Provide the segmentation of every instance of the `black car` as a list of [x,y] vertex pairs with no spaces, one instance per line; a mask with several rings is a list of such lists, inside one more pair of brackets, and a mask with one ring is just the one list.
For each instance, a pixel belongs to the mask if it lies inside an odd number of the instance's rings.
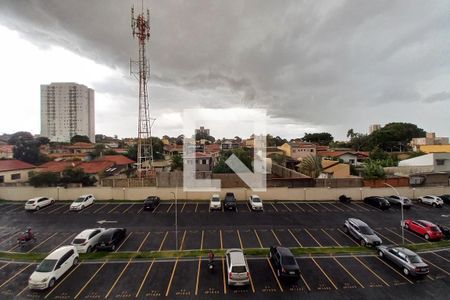
[[237,204],[236,199],[234,195],[235,194],[231,192],[227,192],[225,197],[224,200],[223,204],[224,206],[224,210],[232,210],[237,211]]
[[269,256],[270,258],[276,273],[278,277],[289,278],[297,280],[300,278],[300,269],[292,253],[289,248],[278,246],[271,246],[270,249]]
[[438,224],[437,225],[438,227],[441,231],[443,235],[443,239],[448,240],[450,239],[450,228],[446,226]]
[[366,203],[373,206],[378,208],[382,210],[386,210],[389,209],[390,205],[389,201],[383,197],[375,196],[364,197],[364,203]]
[[126,229],[124,228],[109,228],[102,232],[100,237],[99,238],[97,246],[97,250],[105,250],[114,251],[118,247],[125,237],[126,235]]
[[144,200],[144,210],[152,210],[156,208],[159,204],[160,202],[160,198],[156,196],[149,196],[148,198]]
[[449,204],[450,204],[450,194],[445,194],[438,197],[442,199],[444,203]]

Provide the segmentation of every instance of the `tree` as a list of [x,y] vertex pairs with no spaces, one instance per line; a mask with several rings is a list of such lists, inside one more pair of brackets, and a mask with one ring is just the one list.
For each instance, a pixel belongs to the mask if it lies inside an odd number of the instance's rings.
[[213,168],[213,173],[234,173],[234,171],[226,164],[226,160],[232,155],[236,155],[239,160],[250,170],[253,171],[252,161],[253,159],[253,151],[247,148],[238,148],[231,150],[221,151],[219,161],[217,165]]
[[32,134],[28,132],[20,131],[11,135],[11,136],[8,141],[8,144],[13,145],[15,146],[18,142],[23,143],[23,141],[30,141],[34,140],[34,138]]
[[50,144],[50,139],[47,137],[39,137],[36,139],[39,145],[46,145]]
[[82,135],[75,135],[70,139],[70,143],[72,144],[81,142],[84,143],[91,143],[91,142],[88,136]]
[[277,164],[283,166],[285,166],[286,162],[286,156],[285,156],[281,154],[275,153],[275,154],[271,156],[272,161]]
[[[162,140],[157,137],[152,137],[153,157],[154,160],[157,160],[164,159],[164,152]],[[125,155],[129,158],[135,161],[137,161],[137,144],[135,144],[128,147],[127,152]]]
[[272,135],[268,134],[267,133],[266,139],[266,143],[268,147],[275,147],[280,146],[287,142],[287,140],[282,138],[278,136],[274,137]]
[[377,145],[381,148],[386,151],[404,151],[410,148],[409,144],[412,138],[425,137],[426,133],[422,128],[418,128],[416,124],[395,122],[396,123],[390,123],[386,125],[380,129],[375,131],[370,135],[372,140],[373,145]]
[[196,141],[198,141],[204,139],[212,143],[216,142],[215,141],[215,138],[212,136],[211,136],[204,132],[198,132],[200,133],[196,133],[195,137]]
[[31,186],[38,187],[42,187],[47,186],[45,187],[55,186],[59,183],[60,179],[60,177],[58,173],[48,172],[43,172],[39,173],[32,173],[30,179],[29,177],[29,182]]
[[369,155],[369,159],[374,160],[378,160],[378,161],[387,159],[389,156],[388,154],[379,147],[378,146],[374,146],[376,147],[371,151]]
[[349,143],[352,149],[356,150],[357,151],[366,151],[371,149],[372,148],[372,144],[371,137],[368,135],[360,133],[355,133],[351,139]]
[[79,168],[78,168],[68,167],[70,168],[67,168],[63,171],[63,175],[60,181],[60,182],[65,184],[74,183],[78,183],[83,185],[84,186],[92,186],[97,182],[96,178],[85,173],[83,169]]
[[172,156],[171,169],[172,170],[183,170],[183,157],[179,154],[175,154]]
[[35,139],[34,138],[31,133],[27,132],[16,132],[11,136],[9,140],[9,144],[14,145],[13,152],[13,158],[24,161],[33,164],[37,164],[48,161],[48,157],[40,153],[40,148],[41,142],[45,142],[45,140]]
[[350,128],[347,132],[347,136],[346,134],[347,138],[348,138],[352,139],[355,135],[355,133],[352,127],[351,130]]
[[300,164],[299,169],[301,173],[313,178],[317,178],[320,174],[322,171],[322,158],[319,156],[314,156],[310,155],[306,157],[305,157]]
[[372,160],[369,159],[364,163],[363,174],[364,179],[382,179],[386,177],[383,167],[379,162]]
[[312,143],[316,143],[320,145],[324,145],[325,146],[330,144],[334,140],[333,136],[329,133],[325,132],[320,132],[322,133],[305,133],[305,135],[303,138],[304,141]]

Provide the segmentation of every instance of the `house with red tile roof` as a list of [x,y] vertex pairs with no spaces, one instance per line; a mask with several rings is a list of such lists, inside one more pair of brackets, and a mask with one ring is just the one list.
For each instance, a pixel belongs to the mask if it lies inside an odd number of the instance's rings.
[[12,145],[0,145],[0,159],[13,159],[13,150],[14,146]]
[[123,155],[103,155],[97,160],[104,161],[108,161],[113,162],[116,164],[114,165],[123,166],[130,166],[136,162]]
[[36,171],[36,166],[19,160],[13,159],[8,159],[4,160],[0,160],[0,184],[9,183],[18,183],[27,182],[29,178],[31,171]]

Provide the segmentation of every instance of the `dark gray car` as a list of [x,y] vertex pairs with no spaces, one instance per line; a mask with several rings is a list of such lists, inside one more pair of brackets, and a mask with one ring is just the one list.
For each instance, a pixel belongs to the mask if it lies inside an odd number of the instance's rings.
[[368,225],[359,219],[354,218],[350,218],[345,221],[344,228],[344,232],[352,236],[359,241],[362,246],[367,246],[371,247],[378,246],[382,244],[382,240],[378,237]]
[[404,274],[409,275],[416,276],[425,275],[429,273],[429,266],[425,263],[422,260],[416,253],[406,248],[400,247],[378,246],[378,252],[379,256],[388,260],[392,262],[402,269]]

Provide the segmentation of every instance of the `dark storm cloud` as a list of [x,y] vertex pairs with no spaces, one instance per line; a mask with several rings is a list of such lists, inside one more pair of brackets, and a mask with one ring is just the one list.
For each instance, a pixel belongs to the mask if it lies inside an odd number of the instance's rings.
[[[278,118],[286,118],[318,125],[355,127],[354,123],[361,123],[364,129],[369,121],[358,112],[368,107],[374,109],[395,102],[406,104],[421,100],[422,95],[434,95],[424,99],[429,103],[448,99],[448,92],[441,93],[442,89],[421,91],[422,83],[432,81],[448,73],[450,62],[448,7],[447,1],[387,1],[188,1],[144,1],[151,10],[151,40],[149,49],[152,84],[184,89],[201,95],[200,104],[221,107],[236,105],[268,108],[271,115]],[[26,38],[43,47],[53,44],[62,46],[101,63],[121,70],[127,75],[129,58],[136,55],[136,41],[132,41],[129,12],[132,1],[63,1],[57,0],[27,1],[7,0],[0,3],[0,23],[20,32]],[[113,82],[102,83],[96,88],[102,91],[133,96],[133,85],[129,83]],[[183,101],[177,98],[171,102],[154,99],[157,105],[173,106],[174,110],[182,109]],[[374,116],[376,123],[391,122],[384,114]],[[404,109],[405,115],[417,109],[409,105]],[[159,91],[155,94],[166,99],[163,92]],[[440,127],[435,122],[427,127]],[[140,6],[140,1],[136,1],[136,11]],[[229,95],[216,100],[217,95]]]

